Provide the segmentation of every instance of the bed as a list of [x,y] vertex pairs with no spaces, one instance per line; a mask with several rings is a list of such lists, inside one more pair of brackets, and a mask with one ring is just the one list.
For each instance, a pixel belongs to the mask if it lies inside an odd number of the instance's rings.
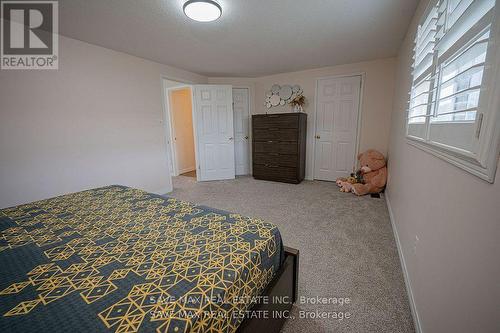
[[[24,205],[0,210],[0,267],[0,331],[35,332],[46,331],[63,332],[251,332],[263,329],[278,332],[287,316],[276,312],[289,310],[297,296],[298,264],[298,250],[284,247],[278,229],[270,223],[122,186],[115,185],[61,196]],[[268,311],[266,316],[255,315],[255,311]]]

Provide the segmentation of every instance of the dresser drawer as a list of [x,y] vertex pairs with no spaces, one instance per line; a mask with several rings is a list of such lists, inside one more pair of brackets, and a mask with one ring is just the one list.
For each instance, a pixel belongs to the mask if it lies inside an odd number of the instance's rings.
[[269,128],[253,128],[253,136],[254,140],[259,141],[269,140],[288,141],[298,141],[298,130],[296,129]]
[[257,115],[253,116],[253,128],[294,128],[294,129],[298,128],[299,123],[298,119],[299,119],[298,115],[294,114],[273,114],[269,115]]
[[282,142],[269,140],[264,142],[260,142],[254,141],[253,148],[255,153],[269,153],[290,154],[298,154],[298,143],[290,142]]
[[293,179],[297,178],[297,168],[292,168],[277,166],[268,166],[255,164],[253,167],[253,176],[258,178],[265,179]]
[[255,153],[253,159],[254,164],[257,164],[266,166],[275,166],[290,167],[294,168],[297,167],[298,159],[297,155],[287,155],[276,153]]

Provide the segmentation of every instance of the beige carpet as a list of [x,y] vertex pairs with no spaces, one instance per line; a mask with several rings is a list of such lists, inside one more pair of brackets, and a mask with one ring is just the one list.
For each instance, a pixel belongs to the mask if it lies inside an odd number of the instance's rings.
[[[410,310],[395,242],[384,198],[356,197],[352,194],[340,193],[334,183],[314,181],[306,181],[298,185],[261,181],[248,177],[242,177],[235,180],[197,183],[195,178],[180,176],[174,178],[174,190],[170,196],[216,208],[266,220],[279,226],[285,245],[300,249],[299,296],[313,297],[347,298],[351,300],[349,305],[297,303],[292,312],[296,319],[288,319],[282,331],[287,333],[306,332],[414,332]],[[337,313],[351,313],[351,318],[341,320],[333,318]],[[322,319],[310,317],[324,314],[329,313],[330,318]],[[301,314],[308,314],[308,318],[300,318]]]

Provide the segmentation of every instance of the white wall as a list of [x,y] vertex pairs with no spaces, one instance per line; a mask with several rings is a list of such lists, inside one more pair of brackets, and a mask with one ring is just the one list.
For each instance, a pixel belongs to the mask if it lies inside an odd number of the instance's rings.
[[[450,164],[406,143],[405,136],[405,113],[411,81],[412,44],[418,20],[428,2],[424,0],[420,4],[400,52],[389,149],[389,175],[387,195],[395,227],[398,235],[407,275],[422,331],[427,333],[454,332],[500,332],[499,310],[500,306],[500,239],[500,180],[498,176],[495,184],[488,183]],[[415,247],[415,235],[420,239]]]
[[304,94],[308,101],[305,111],[308,115],[306,157],[306,179],[313,179],[314,142],[315,106],[315,90],[317,78],[339,75],[346,75],[364,73],[365,77],[361,116],[360,141],[360,152],[371,148],[376,149],[386,154],[388,149],[390,122],[394,89],[396,62],[396,58],[390,58],[365,62],[280,74],[257,78],[209,78],[210,83],[241,85],[249,85],[254,87],[255,91],[254,103],[255,107],[253,113],[280,112],[290,112],[290,106],[277,107],[270,109],[265,108],[265,94],[273,84],[298,84],[304,89]]
[[61,36],[59,70],[53,71],[0,71],[0,208],[33,201],[80,190],[112,184],[121,184],[164,194],[172,188],[163,119],[161,76],[205,84],[206,78],[195,74]]

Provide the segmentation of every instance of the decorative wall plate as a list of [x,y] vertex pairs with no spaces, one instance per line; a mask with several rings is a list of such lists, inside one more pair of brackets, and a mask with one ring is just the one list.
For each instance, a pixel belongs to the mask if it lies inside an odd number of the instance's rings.
[[280,85],[276,84],[274,84],[271,89],[273,95],[274,93],[274,95],[278,94],[281,88]]
[[292,87],[289,85],[283,85],[280,90],[279,95],[281,99],[286,101],[289,100],[292,95]]
[[279,95],[274,95],[270,98],[270,102],[272,106],[276,106],[279,105],[280,101],[281,100]]

